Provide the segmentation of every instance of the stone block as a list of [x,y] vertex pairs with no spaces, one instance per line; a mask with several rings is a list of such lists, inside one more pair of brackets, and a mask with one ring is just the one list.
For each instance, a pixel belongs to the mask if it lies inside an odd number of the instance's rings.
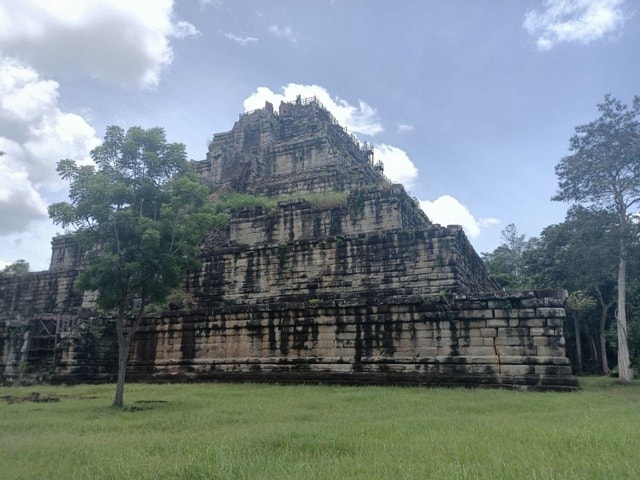
[[519,346],[526,345],[526,338],[519,336],[510,336],[498,335],[495,339],[495,345],[506,346],[506,345],[511,346]]
[[496,353],[495,348],[487,346],[474,346],[472,347],[467,347],[465,350],[465,355],[473,357],[494,357]]
[[517,317],[517,311],[506,309],[494,309],[493,312],[493,317],[497,319],[508,319]]
[[506,319],[490,319],[492,320],[487,320],[487,324],[486,326],[490,328],[499,327],[507,327],[508,325],[508,320]]
[[565,312],[564,308],[541,307],[536,309],[536,317],[545,318],[565,318]]
[[531,336],[543,336],[554,337],[562,335],[561,331],[554,327],[533,327],[529,329]]
[[534,345],[539,346],[548,346],[549,344],[549,337],[545,336],[534,336],[532,338]]
[[565,349],[560,346],[553,346],[536,346],[537,351],[537,355],[542,356],[552,356],[565,357]]
[[558,317],[560,318],[547,318],[546,322],[549,327],[563,327],[564,323],[564,318],[562,317]]
[[480,335],[483,337],[496,337],[497,335],[497,329],[495,328],[481,328],[480,331]]
[[533,319],[521,319],[523,318],[519,319],[519,326],[526,327],[541,327],[546,326],[547,322],[547,320],[543,319],[531,318]]
[[498,337],[503,337],[516,338],[520,339],[527,338],[530,334],[529,328],[519,327],[507,327],[505,328],[498,328]]
[[515,365],[510,365],[502,363],[500,367],[500,374],[507,376],[518,376],[531,374],[535,373],[535,367],[531,365],[525,365],[521,364]]
[[543,307],[545,304],[544,299],[536,298],[526,298],[520,300],[520,306],[523,308],[534,308]]
[[493,319],[493,310],[462,310],[460,311],[456,311],[455,316],[461,319]]
[[496,345],[496,351],[498,355],[515,356],[523,356],[536,355],[535,347],[519,346]]
[[572,373],[571,367],[568,365],[563,366],[559,365],[536,365],[535,368],[535,373],[542,375],[571,375]]

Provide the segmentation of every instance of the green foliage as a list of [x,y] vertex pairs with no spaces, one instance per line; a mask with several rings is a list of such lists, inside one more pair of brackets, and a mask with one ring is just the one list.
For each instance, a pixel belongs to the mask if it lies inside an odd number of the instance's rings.
[[105,312],[123,309],[130,316],[135,301],[146,303],[161,302],[178,282],[182,271],[196,265],[199,243],[206,231],[219,221],[207,201],[207,190],[189,170],[183,144],[167,144],[163,129],[155,128],[145,130],[135,126],[125,133],[120,127],[107,127],[104,143],[91,152],[96,166],[78,166],[73,160],[61,160],[58,165],[58,173],[70,183],[69,201],[51,205],[48,212],[55,223],[76,228],[75,236],[88,253],[90,262],[80,275],[76,285],[79,290],[98,290],[97,305]]
[[631,242],[636,239],[637,228],[632,219],[640,204],[640,97],[636,96],[630,108],[608,94],[599,106],[600,117],[588,124],[576,127],[576,133],[570,140],[571,155],[563,158],[556,168],[560,188],[554,200],[571,201],[584,206],[590,206],[613,212],[617,217],[617,231],[619,240],[617,300],[618,346],[618,367],[621,380],[629,382],[632,378],[629,359],[626,290],[628,252]]
[[522,290],[530,287],[530,281],[527,275],[525,266],[524,257],[526,250],[531,246],[531,241],[525,239],[525,235],[518,232],[515,224],[509,224],[502,232],[503,243],[499,246],[491,253],[483,253],[482,257],[489,270],[490,275],[506,290]]
[[609,285],[615,284],[618,249],[617,236],[615,232],[616,224],[615,216],[606,211],[574,206],[568,212],[564,222],[546,227],[525,253],[525,263],[535,288],[565,288],[569,290],[592,290],[598,286],[610,290]]
[[[126,133],[118,126],[109,126],[103,143],[90,152],[95,165],[80,165],[69,159],[59,161],[57,170],[61,177],[69,182],[69,201],[50,205],[48,214],[57,225],[76,227],[75,237],[87,253],[87,264],[79,275],[75,285],[78,290],[97,291],[96,304],[104,312],[112,312],[116,319],[120,356],[119,375],[124,383],[124,370],[131,343],[139,322],[149,304],[164,302],[172,288],[178,285],[182,272],[197,265],[200,244],[206,232],[221,220],[208,201],[208,190],[189,169],[183,144],[167,143],[163,129],[132,127]],[[116,393],[116,404],[121,404],[121,396]]]
[[313,193],[305,195],[269,197],[259,196],[233,191],[223,194],[214,202],[214,208],[216,212],[237,212],[246,208],[254,208],[259,207],[264,209],[266,213],[274,213],[277,208],[279,202],[286,201],[291,201],[301,199],[307,201],[317,208],[331,208],[346,205],[347,202],[348,192],[325,192]]
[[587,314],[591,311],[596,307],[596,301],[591,295],[584,291],[578,290],[579,291],[572,292],[567,299],[566,303],[566,307],[569,313],[572,313],[576,315],[582,315]]
[[588,124],[576,127],[576,133],[570,140],[571,155],[564,158],[555,168],[559,181],[559,189],[554,200],[575,202],[581,204],[593,205],[601,209],[610,209],[625,217],[630,213],[630,209],[640,201],[640,97],[635,97],[631,109],[610,95],[606,95],[603,103],[597,105],[602,116]]
[[349,208],[353,216],[362,216],[364,213],[365,198],[363,190],[355,190],[350,193],[348,198],[348,202]]
[[289,244],[282,243],[284,244],[279,244],[277,250],[277,254],[279,261],[280,266],[282,267],[286,262],[287,258],[289,254],[293,247]]
[[0,279],[5,278],[17,276],[27,274],[30,270],[30,264],[21,258],[13,263],[4,267],[0,272]]
[[332,208],[344,206],[347,202],[348,192],[340,191],[331,191],[329,192],[322,192],[305,195],[302,198],[310,203],[317,208]]
[[275,211],[279,199],[277,198],[256,196],[244,193],[234,191],[222,195],[214,204],[214,208],[217,213],[232,212],[237,212],[243,209],[260,207],[269,212]]
[[[58,403],[0,402],[0,461],[3,478],[89,479],[296,479],[572,479],[635,478],[640,470],[640,415],[640,383],[624,387],[611,378],[581,378],[582,392],[567,394],[488,390],[369,387],[286,386],[239,384],[130,385],[131,409],[117,410],[106,406],[111,385],[37,386],[41,398],[59,398]],[[23,398],[33,393],[34,388],[0,388],[0,397]]]

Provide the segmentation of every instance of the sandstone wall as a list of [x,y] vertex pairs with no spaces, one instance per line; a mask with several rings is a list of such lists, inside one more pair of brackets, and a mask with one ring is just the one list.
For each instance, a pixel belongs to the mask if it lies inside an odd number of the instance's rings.
[[564,353],[563,325],[565,292],[520,292],[514,293],[464,295],[445,297],[399,297],[361,301],[326,301],[263,305],[221,307],[200,311],[167,313],[160,318],[146,320],[139,333],[133,351],[129,374],[132,379],[162,381],[204,380],[399,384],[424,385],[477,385],[540,389],[575,389],[577,384]]
[[201,307],[218,303],[257,304],[285,301],[292,298],[300,299],[346,297],[350,298],[375,297],[394,295],[435,295],[441,292],[475,292],[491,290],[496,287],[488,277],[481,260],[469,258],[467,254],[468,243],[461,231],[431,225],[419,229],[391,230],[381,233],[369,233],[316,240],[296,241],[292,243],[242,246],[217,250],[207,258],[200,273],[191,277],[187,287]]
[[[387,189],[357,190],[339,198],[335,205],[316,206],[311,202],[301,199],[280,202],[276,211],[266,212],[262,208],[248,209],[235,213],[231,221],[229,242],[234,245],[257,245],[265,243],[283,243],[302,240],[326,238],[338,235],[357,235],[361,233],[423,226],[429,224],[427,217],[406,194],[402,186],[398,185]],[[331,194],[327,194],[325,202],[331,202]],[[322,202],[322,195],[316,197],[317,202]]]
[[[281,105],[276,115],[272,107],[242,115],[231,131],[215,135],[205,161],[193,163],[201,178],[219,193],[230,190],[274,197],[287,194],[291,199],[270,210],[259,208],[233,212],[228,227],[211,231],[201,248],[202,268],[185,276],[183,289],[167,307],[179,309],[148,317],[136,340],[129,377],[140,381],[195,380],[317,381],[355,383],[482,385],[566,389],[577,387],[564,353],[562,293],[556,292],[500,293],[460,227],[433,225],[400,185],[392,185],[374,163],[372,149],[349,135],[316,101],[300,101]],[[10,381],[26,367],[46,364],[58,381],[102,381],[115,375],[114,322],[95,311],[92,294],[73,291],[72,284],[83,264],[83,255],[71,237],[55,237],[50,270],[0,281],[0,377]]]
[[73,291],[73,283],[78,272],[74,269],[54,272],[50,271],[31,273],[10,278],[0,279],[0,378],[9,379],[15,378],[26,364],[33,337],[42,321],[50,325],[60,326],[64,329],[70,329],[76,320],[78,310],[82,302],[82,295]]
[[295,105],[282,103],[277,115],[271,107],[242,115],[231,131],[215,135],[209,147],[206,160],[193,163],[196,170],[215,189],[225,187],[240,191],[269,196],[294,195],[349,189],[355,187],[376,184],[386,180],[373,167],[372,151],[359,143],[340,126],[336,122],[334,118],[315,101]]

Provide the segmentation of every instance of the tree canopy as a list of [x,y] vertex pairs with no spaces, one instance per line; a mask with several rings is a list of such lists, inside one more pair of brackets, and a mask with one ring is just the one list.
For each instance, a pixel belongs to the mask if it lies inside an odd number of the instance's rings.
[[70,184],[69,201],[54,204],[49,207],[49,214],[55,223],[76,229],[74,235],[86,253],[86,263],[75,284],[77,289],[97,292],[96,302],[100,310],[115,315],[119,349],[118,380],[114,404],[122,407],[125,375],[132,340],[148,305],[164,301],[172,288],[178,284],[182,273],[197,264],[199,245],[204,235],[215,223],[215,215],[207,200],[208,191],[189,170],[184,145],[177,143],[167,143],[164,130],[160,128],[143,129],[135,126],[125,132],[121,127],[109,126],[106,131],[103,143],[90,153],[95,165],[81,165],[70,159],[60,160],[56,171]]
[[621,382],[630,382],[633,377],[629,361],[628,342],[626,288],[628,251],[634,234],[632,217],[640,203],[640,97],[635,97],[630,108],[610,95],[606,95],[603,103],[599,104],[600,117],[588,124],[576,127],[576,134],[570,138],[570,150],[572,154],[562,159],[556,167],[556,172],[559,182],[559,191],[552,199],[572,202],[585,206],[590,206],[616,214],[619,246],[618,261],[617,290],[618,369]]
[[12,277],[18,275],[22,275],[30,271],[30,266],[28,262],[23,259],[19,259],[13,263],[6,266],[0,271],[0,279],[3,278]]
[[503,243],[490,253],[483,253],[482,257],[486,264],[492,277],[498,282],[500,286],[506,290],[516,290],[530,288],[529,278],[526,273],[526,268],[524,262],[524,254],[530,245],[530,241],[526,239],[525,235],[518,232],[517,227],[513,224],[509,224],[501,233]]

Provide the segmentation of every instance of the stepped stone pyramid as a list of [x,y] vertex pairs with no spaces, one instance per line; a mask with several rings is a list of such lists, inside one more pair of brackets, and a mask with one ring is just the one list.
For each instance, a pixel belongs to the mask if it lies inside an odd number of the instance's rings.
[[242,115],[231,132],[214,135],[206,160],[196,164],[197,170],[214,191],[232,190],[270,197],[290,196],[292,200],[279,202],[277,211],[251,210],[235,215],[228,230],[214,233],[205,253],[208,268],[198,281],[202,283],[197,291],[213,300],[230,300],[237,304],[269,303],[276,300],[343,297],[350,298],[488,291],[497,289],[460,227],[442,227],[431,223],[415,201],[408,196],[401,185],[392,183],[383,176],[381,164],[374,165],[372,148],[349,135],[315,99],[281,104],[277,116],[268,102],[264,109]]
[[[186,277],[182,297],[171,301],[167,310],[145,319],[136,337],[130,362],[129,378],[144,381],[208,380],[443,385],[481,385],[519,388],[571,390],[578,387],[565,354],[563,331],[565,291],[500,292],[460,227],[433,224],[401,185],[390,183],[374,158],[372,147],[348,134],[316,99],[299,99],[293,103],[281,103],[277,112],[268,102],[263,109],[241,115],[230,132],[214,135],[205,160],[193,164],[216,198],[234,192],[274,200],[269,204],[232,211],[229,226],[211,231],[202,246],[202,268]],[[5,378],[14,370],[18,349],[27,350],[28,332],[19,338],[15,333],[20,324],[34,335],[41,319],[65,318],[65,325],[98,322],[89,295],[73,291],[70,286],[79,266],[79,254],[71,238],[54,238],[51,271],[33,275],[26,285],[0,284],[0,306],[11,306],[0,320],[0,336],[4,335]],[[109,344],[113,331],[89,342],[82,334],[57,352],[55,378],[66,381],[108,379],[114,368]],[[56,279],[54,301],[34,303],[35,291],[55,289],[51,279]]]

